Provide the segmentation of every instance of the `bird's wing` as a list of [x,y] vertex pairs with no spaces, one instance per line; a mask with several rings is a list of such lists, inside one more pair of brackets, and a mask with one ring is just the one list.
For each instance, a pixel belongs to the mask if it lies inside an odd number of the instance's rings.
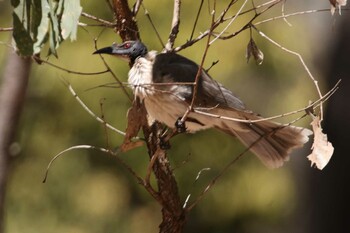
[[[153,82],[158,83],[193,83],[197,74],[199,66],[192,61],[180,55],[173,53],[166,53],[157,55],[153,65]],[[246,111],[243,102],[230,91],[214,80],[203,70],[202,71],[199,80],[195,105],[202,108],[227,108],[242,111]],[[177,89],[172,85],[168,85],[160,87],[163,89],[168,90],[177,95],[188,102],[191,102],[193,93],[193,85],[178,85]]]

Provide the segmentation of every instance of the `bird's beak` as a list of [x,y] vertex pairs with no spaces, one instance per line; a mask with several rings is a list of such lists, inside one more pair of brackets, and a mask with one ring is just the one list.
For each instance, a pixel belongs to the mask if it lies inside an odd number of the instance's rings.
[[95,51],[93,54],[112,54],[110,55],[114,54],[113,49],[114,51],[114,47],[112,46],[103,48],[100,49]]
[[113,46],[102,48],[94,52],[93,54],[107,54],[111,55],[116,56],[121,59],[125,61],[130,62],[129,53],[131,52],[127,49],[125,49],[115,44],[111,45]]

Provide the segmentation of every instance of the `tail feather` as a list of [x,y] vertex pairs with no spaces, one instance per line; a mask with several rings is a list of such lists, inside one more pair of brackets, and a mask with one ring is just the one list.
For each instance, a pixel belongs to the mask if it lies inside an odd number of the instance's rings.
[[[218,128],[228,133],[237,137],[245,146],[250,147],[250,149],[268,168],[276,168],[282,166],[284,162],[289,160],[289,155],[292,150],[303,146],[308,140],[308,136],[312,135],[312,131],[300,127],[285,125],[270,121],[264,121],[248,124],[250,123],[239,123],[235,122],[231,123],[226,121],[221,124]],[[248,119],[259,119],[259,117],[251,114],[250,113]]]

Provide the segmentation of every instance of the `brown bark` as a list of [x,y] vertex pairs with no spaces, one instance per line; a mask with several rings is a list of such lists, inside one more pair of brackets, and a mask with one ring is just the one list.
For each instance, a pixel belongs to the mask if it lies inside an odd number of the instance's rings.
[[2,78],[2,83],[0,91],[0,233],[4,232],[4,215],[6,186],[9,169],[10,151],[11,145],[14,141],[15,134],[17,130],[18,121],[21,113],[27,87],[31,62],[30,58],[21,58],[11,50],[9,54]]
[[[162,128],[161,124],[156,123],[151,126],[147,125],[147,120],[146,111],[139,111],[143,113],[142,122],[145,122],[142,127],[144,135],[146,139],[150,161],[154,155],[156,159],[153,165],[153,172],[157,181],[158,190],[155,197],[162,207],[162,222],[159,227],[160,229],[159,233],[179,233],[183,231],[183,228],[186,222],[186,217],[185,212],[182,206],[181,200],[179,195],[177,183],[174,176],[165,150],[162,150],[159,146],[159,139]],[[116,26],[115,30],[119,33],[123,41],[130,40],[140,39],[139,36],[138,28],[128,4],[127,0],[114,0],[114,5]],[[138,103],[140,108],[144,108],[143,103]]]
[[127,0],[114,0],[114,10],[116,25],[115,29],[118,34],[119,34],[123,41],[140,39],[138,28],[135,19],[134,21],[134,16],[129,7],[128,2]]

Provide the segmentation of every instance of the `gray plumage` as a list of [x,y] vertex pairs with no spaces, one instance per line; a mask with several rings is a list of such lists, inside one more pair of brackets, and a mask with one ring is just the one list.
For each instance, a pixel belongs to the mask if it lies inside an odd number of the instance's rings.
[[[245,123],[227,119],[222,119],[222,117],[246,120],[255,120],[262,119],[258,115],[246,109],[242,101],[229,90],[211,78],[206,72],[202,69],[198,84],[194,107],[195,112],[190,112],[185,122],[188,131],[193,132],[210,128],[215,128],[236,137],[255,154],[267,167],[274,168],[282,166],[284,162],[289,159],[289,154],[292,150],[301,146],[308,141],[308,136],[312,134],[310,130],[299,127],[283,125],[270,121],[264,121],[253,123]],[[135,95],[143,101],[150,118],[163,123],[173,129],[177,120],[185,114],[192,100],[194,86],[186,83],[194,83],[199,67],[196,63],[180,55],[173,53],[166,53],[158,54],[154,51],[148,52],[146,47],[140,41],[127,41],[120,45],[116,45],[96,51],[95,53],[106,53],[129,58],[133,65],[129,73],[128,81],[132,88]]]

